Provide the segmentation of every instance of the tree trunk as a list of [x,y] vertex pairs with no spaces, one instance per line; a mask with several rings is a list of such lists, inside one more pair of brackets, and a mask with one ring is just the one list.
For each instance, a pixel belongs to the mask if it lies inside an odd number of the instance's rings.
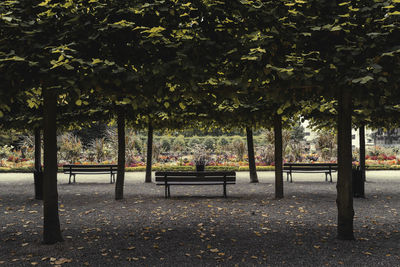
[[57,174],[58,169],[57,162],[57,137],[56,130],[57,132],[56,120],[57,100],[57,96],[53,90],[43,89],[44,105],[43,104],[44,119],[44,173],[43,202],[44,216],[43,239],[44,244],[52,244],[63,241],[60,228],[58,208]]
[[40,128],[36,128],[34,131],[34,161],[34,169],[35,167],[34,174],[34,181],[35,195],[35,199],[39,200],[43,200],[43,173],[41,165],[41,133]]
[[337,199],[336,199],[338,211],[338,219],[337,238],[343,240],[354,240],[353,225],[354,212],[353,205],[352,182],[352,125],[351,121],[352,111],[352,102],[350,90],[341,90],[341,91],[338,101],[339,105],[338,122],[338,168],[337,191]]
[[152,179],[152,155],[153,137],[153,128],[151,124],[151,122],[149,122],[148,131],[147,152],[146,169],[146,173],[145,182],[147,183],[151,183]]
[[125,116],[124,111],[122,107],[118,107],[117,117],[118,137],[118,160],[117,175],[115,191],[115,199],[118,200],[123,199],[124,180],[125,172]]
[[250,127],[246,127],[247,140],[248,154],[248,158],[250,174],[250,182],[253,183],[259,183],[256,169],[255,158],[254,148],[253,135],[252,129]]
[[362,175],[362,178],[365,183],[366,179],[366,172],[365,159],[366,155],[365,138],[365,126],[364,124],[360,126],[359,130],[360,148],[360,167]]
[[283,150],[282,137],[282,119],[280,115],[275,115],[274,120],[274,133],[275,151],[274,155],[275,161],[275,199],[279,199],[284,197],[283,182],[283,153],[282,148]]

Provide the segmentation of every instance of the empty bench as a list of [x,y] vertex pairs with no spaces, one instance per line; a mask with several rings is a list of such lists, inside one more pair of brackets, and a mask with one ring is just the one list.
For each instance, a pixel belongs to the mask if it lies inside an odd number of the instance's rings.
[[63,173],[65,174],[69,174],[69,184],[71,184],[71,179],[73,176],[73,184],[74,182],[75,184],[76,180],[75,178],[76,174],[110,174],[110,183],[114,183],[115,181],[115,176],[117,172],[117,165],[112,164],[108,165],[80,165],[66,164],[68,165],[63,165]]
[[180,186],[188,185],[192,186],[195,185],[221,185],[223,188],[223,196],[227,198],[227,192],[226,188],[228,184],[235,184],[236,180],[236,173],[233,171],[205,171],[197,172],[195,171],[189,172],[159,171],[155,173],[155,181],[157,185],[165,185],[165,198],[170,197],[170,185],[182,185]]
[[325,181],[328,181],[328,174],[330,177],[330,182],[332,182],[332,172],[336,172],[337,170],[337,163],[284,163],[283,170],[283,172],[286,172],[287,176],[287,181],[293,182],[292,181],[292,174],[295,173],[325,173]]

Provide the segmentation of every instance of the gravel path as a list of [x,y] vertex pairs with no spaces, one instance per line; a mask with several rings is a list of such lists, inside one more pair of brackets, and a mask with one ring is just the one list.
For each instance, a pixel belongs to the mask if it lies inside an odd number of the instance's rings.
[[126,173],[125,200],[114,201],[114,186],[109,184],[108,175],[77,175],[77,184],[68,186],[68,176],[59,174],[60,218],[65,242],[50,246],[41,244],[42,226],[42,202],[33,199],[32,174],[0,174],[0,266],[167,266],[252,266],[256,265],[271,266],[400,266],[400,171],[371,171],[367,174],[366,199],[354,199],[356,241],[336,241],[336,183],[325,183],[323,174],[293,174],[293,184],[285,183],[285,199],[274,201],[274,172],[259,172],[260,183],[250,185],[248,173],[238,172],[237,185],[228,186],[228,199],[222,198],[222,186],[171,187],[172,199],[164,199],[164,188],[144,183],[144,173]]

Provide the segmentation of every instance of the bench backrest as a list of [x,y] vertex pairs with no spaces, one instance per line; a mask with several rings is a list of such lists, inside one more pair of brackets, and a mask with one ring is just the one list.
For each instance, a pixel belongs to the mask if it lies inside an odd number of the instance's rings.
[[167,181],[174,182],[216,182],[220,181],[235,182],[236,180],[236,173],[233,171],[214,171],[194,172],[196,171],[190,172],[175,172],[163,171],[159,171],[155,173],[155,181],[158,183]]
[[89,165],[69,164],[65,164],[67,165],[63,165],[63,171],[66,172],[72,171],[75,172],[104,172],[117,171],[117,165],[113,164],[101,165]]
[[337,170],[337,163],[284,163],[284,170],[308,170],[306,169],[313,170],[329,170],[329,169],[333,170]]

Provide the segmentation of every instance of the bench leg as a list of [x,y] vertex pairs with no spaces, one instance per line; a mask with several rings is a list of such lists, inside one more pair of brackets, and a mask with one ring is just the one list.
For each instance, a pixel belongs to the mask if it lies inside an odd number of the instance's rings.
[[224,183],[223,186],[223,193],[225,198],[227,198],[227,192],[226,187],[226,183]]
[[170,192],[170,185],[168,185],[168,197],[170,198],[171,197]]
[[285,173],[287,174],[287,183],[289,180],[289,172]]
[[69,176],[69,184],[71,184],[71,173]]
[[114,174],[111,174],[110,177],[110,184],[112,184],[116,181],[115,180]]
[[73,182],[75,185],[76,181],[76,174],[74,174],[73,177],[74,182]]
[[165,198],[168,198],[168,187],[169,186],[165,185]]
[[333,182],[332,179],[332,175],[333,174],[329,173],[330,177],[330,182],[332,183]]
[[292,183],[293,182],[292,177],[292,173],[290,173],[290,183]]

